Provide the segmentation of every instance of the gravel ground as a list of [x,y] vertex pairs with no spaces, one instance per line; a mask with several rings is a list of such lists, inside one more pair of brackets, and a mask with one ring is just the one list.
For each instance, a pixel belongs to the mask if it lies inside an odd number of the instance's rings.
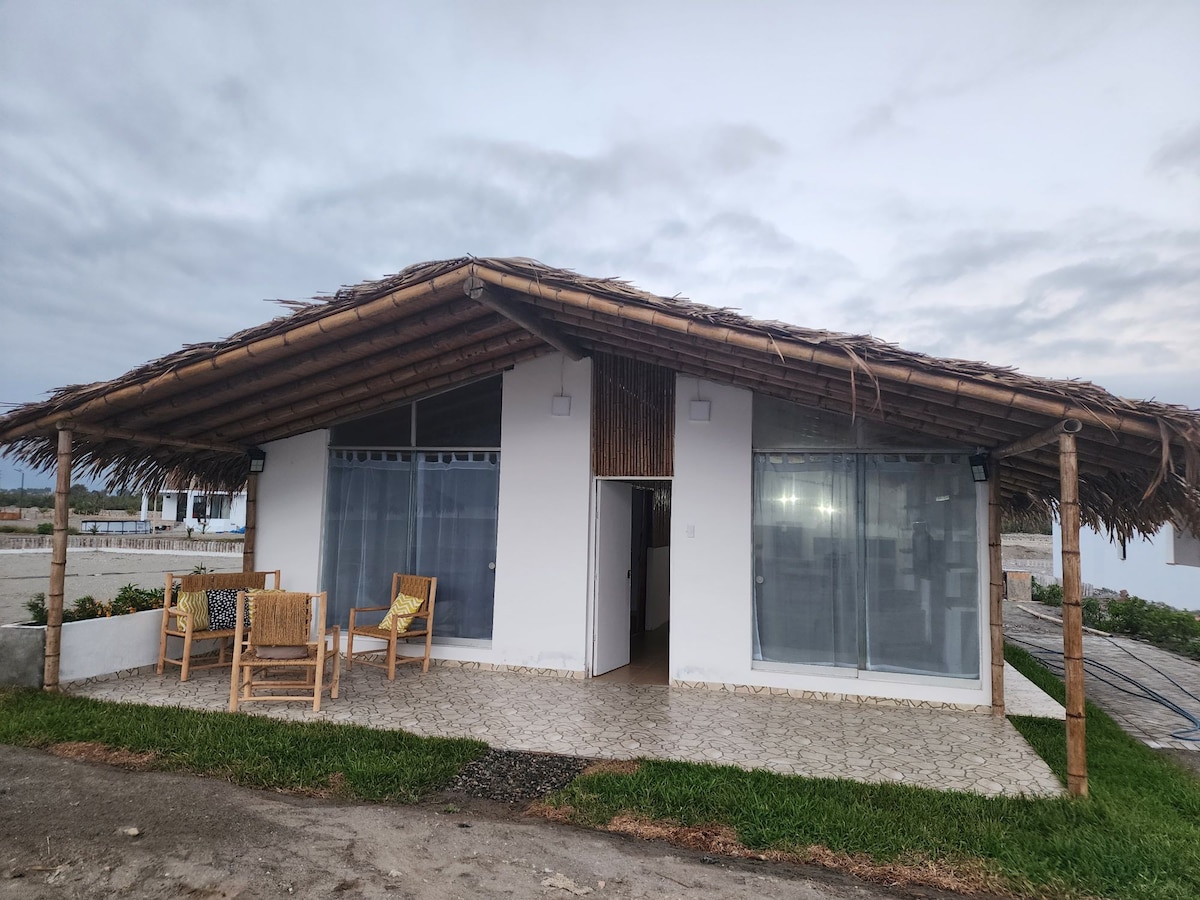
[[[72,549],[68,551],[65,603],[69,605],[77,597],[91,595],[101,600],[109,600],[127,583],[147,588],[162,587],[168,572],[188,572],[201,563],[212,571],[240,571],[242,563],[241,553],[212,554],[147,552]],[[50,551],[0,551],[0,625],[28,620],[23,604],[35,593],[49,591]]]
[[518,752],[493,749],[463,769],[448,789],[451,793],[462,793],[473,797],[505,803],[525,803],[565,787],[592,762],[586,759],[545,754]]

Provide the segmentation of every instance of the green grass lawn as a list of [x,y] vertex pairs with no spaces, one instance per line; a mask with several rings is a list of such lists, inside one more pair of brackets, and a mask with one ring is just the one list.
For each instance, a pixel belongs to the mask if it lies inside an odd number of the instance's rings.
[[[868,785],[838,780],[800,778],[714,766],[645,760],[634,775],[600,774],[582,777],[550,801],[571,808],[573,820],[600,825],[623,813],[685,825],[730,825],[742,843],[754,849],[804,852],[814,845],[880,863],[922,860],[969,872],[981,862],[1014,892],[1046,897],[1083,896],[1193,900],[1200,896],[1200,780],[1125,735],[1106,714],[1088,706],[1089,800],[992,798],[893,785]],[[1014,717],[1012,721],[1063,781],[1066,767],[1064,722]],[[1007,659],[1061,702],[1063,684],[1021,650],[1006,647]]]
[[[1125,735],[1104,713],[1088,706],[1088,753],[1091,796],[1088,800],[993,798],[900,786],[793,777],[718,766],[646,761],[632,774],[596,774],[582,777],[549,800],[581,824],[604,825],[617,816],[688,826],[725,826],[748,848],[819,859],[813,848],[828,848],[852,871],[855,861],[883,867],[901,864],[949,875],[961,875],[966,882],[1038,897],[1084,896],[1176,900],[1200,898],[1200,780]],[[290,723],[260,717],[108,703],[35,691],[0,690],[0,742],[35,747],[76,740],[155,754],[151,766],[220,776],[245,786],[312,792],[330,791],[342,797],[374,801],[412,801],[447,784],[462,766],[481,755],[486,746],[474,741],[421,738],[405,733],[323,723]],[[1013,722],[1061,778],[1065,778],[1065,725],[1051,720],[1013,718]],[[1007,659],[1061,702],[1062,683],[1021,650],[1006,647]]]
[[66,742],[94,742],[109,747],[156,754],[149,767],[219,776],[242,786],[317,793],[327,792],[360,800],[412,802],[424,794],[444,787],[465,764],[486,752],[486,745],[477,741],[418,737],[401,731],[383,731],[356,726],[325,723],[291,723],[255,716],[103,702],[30,690],[0,689],[0,743],[39,747]]

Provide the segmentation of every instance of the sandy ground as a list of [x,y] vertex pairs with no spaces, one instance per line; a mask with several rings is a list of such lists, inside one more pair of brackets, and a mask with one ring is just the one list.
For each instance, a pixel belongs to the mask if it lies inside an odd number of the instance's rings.
[[[132,583],[140,587],[162,587],[167,573],[187,573],[200,563],[213,571],[239,571],[242,564],[241,553],[209,554],[142,552],[72,549],[68,551],[65,602],[69,606],[78,596],[91,595],[101,600],[110,600],[125,584]],[[0,551],[0,625],[27,620],[24,602],[37,592],[48,593],[51,555],[46,551]]]
[[213,779],[160,773],[128,771],[101,764],[64,759],[38,751],[0,746],[0,899],[45,900],[52,898],[263,898],[267,897],[428,898],[432,900],[484,897],[707,898],[714,900],[828,900],[951,896],[936,891],[898,892],[820,870],[716,858],[653,841],[641,841],[483,809],[466,809],[445,797],[425,806],[354,805],[240,789]]

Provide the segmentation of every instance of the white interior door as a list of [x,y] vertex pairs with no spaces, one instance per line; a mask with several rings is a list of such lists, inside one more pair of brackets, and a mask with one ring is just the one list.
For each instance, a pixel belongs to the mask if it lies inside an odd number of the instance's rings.
[[616,481],[598,481],[597,486],[597,505],[592,674],[597,676],[630,663],[631,571],[631,535],[632,485]]

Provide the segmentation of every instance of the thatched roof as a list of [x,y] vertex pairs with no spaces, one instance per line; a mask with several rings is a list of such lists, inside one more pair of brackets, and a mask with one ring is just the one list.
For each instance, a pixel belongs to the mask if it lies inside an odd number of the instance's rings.
[[[245,480],[243,449],[346,421],[492,374],[557,348],[574,356],[603,352],[651,360],[685,374],[740,386],[816,408],[864,417],[960,444],[991,449],[1025,437],[1068,417],[1079,418],[1080,490],[1084,521],[1125,536],[1156,531],[1165,521],[1179,521],[1200,532],[1200,411],[1160,403],[1121,399],[1090,383],[1037,378],[983,363],[929,357],[874,339],[751,319],[733,311],[645,293],[616,278],[588,278],[527,259],[461,258],[412,266],[391,277],[344,288],[331,296],[286,304],[292,313],[216,342],[191,345],[106,382],[60,388],[47,401],[27,404],[0,418],[0,445],[27,463],[49,469],[54,463],[56,426],[69,422],[76,436],[76,471],[122,485],[152,489],[192,479],[211,488],[235,488]],[[1055,507],[1058,490],[1056,450],[1053,446],[1004,461],[1003,492],[1008,508]]]

